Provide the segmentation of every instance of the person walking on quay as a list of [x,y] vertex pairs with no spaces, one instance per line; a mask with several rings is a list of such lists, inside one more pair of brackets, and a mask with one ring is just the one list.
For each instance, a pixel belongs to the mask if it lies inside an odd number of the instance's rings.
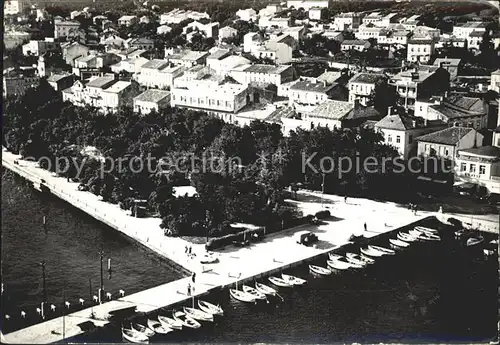
[[188,252],[188,247],[186,244],[185,249],[185,254],[189,253]]
[[344,201],[347,205],[347,197],[348,199],[347,195],[345,195],[344,200]]
[[364,226],[364,230],[366,233],[367,229],[367,225],[365,221]]
[[191,283],[188,283],[187,288],[187,292],[188,296],[191,296]]

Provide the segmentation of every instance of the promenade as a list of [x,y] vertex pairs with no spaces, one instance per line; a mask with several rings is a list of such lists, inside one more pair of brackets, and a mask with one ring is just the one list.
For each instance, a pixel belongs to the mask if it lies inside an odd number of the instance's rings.
[[[165,237],[159,226],[161,219],[151,218],[135,218],[117,206],[104,202],[91,193],[76,190],[79,185],[37,167],[37,163],[23,161],[13,162],[20,157],[4,151],[2,157],[2,165],[36,184],[42,182],[54,194],[90,215],[175,263],[188,272],[196,272],[196,282],[193,297],[204,295],[212,290],[268,275],[325,254],[338,247],[347,244],[351,235],[363,233],[367,238],[390,231],[428,216],[439,215],[431,212],[419,212],[416,216],[409,210],[394,203],[373,201],[365,199],[350,198],[346,204],[341,196],[325,195],[322,203],[320,193],[301,191],[298,195],[297,207],[305,214],[313,214],[322,209],[329,209],[333,217],[321,225],[317,226],[308,224],[269,235],[261,242],[246,248],[235,248],[231,246],[216,252],[219,262],[215,264],[201,265],[198,260],[188,258],[184,251],[186,245],[190,244],[199,259],[205,252],[204,245],[193,245],[180,238]],[[97,327],[106,325],[110,311],[129,306],[136,306],[138,312],[149,312],[184,302],[189,303],[190,296],[186,294],[189,277],[178,280],[92,307],[96,318],[90,319],[90,308],[67,315],[64,321],[65,326],[64,333],[62,317],[54,319],[3,335],[2,342],[13,343],[50,343],[63,341],[63,332],[68,339],[84,332],[78,325],[87,321],[93,322]],[[313,247],[298,245],[292,235],[300,230],[308,230],[318,234],[319,243]],[[363,231],[363,223],[367,224],[368,231]]]

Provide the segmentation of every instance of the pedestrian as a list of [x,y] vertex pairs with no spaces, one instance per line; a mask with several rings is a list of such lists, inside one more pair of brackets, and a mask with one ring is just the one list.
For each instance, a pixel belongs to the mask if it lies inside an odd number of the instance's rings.
[[191,296],[191,284],[189,283],[188,282],[187,291],[188,296]]
[[364,226],[364,230],[366,233],[367,229],[367,225],[365,221]]
[[417,206],[415,203],[414,210],[414,214],[417,215]]
[[189,246],[189,253],[191,256],[192,252],[192,246]]
[[347,203],[347,194],[344,198],[344,202]]
[[196,272],[195,274],[195,271],[192,275],[192,282],[195,283]]
[[185,249],[185,254],[189,253],[188,252],[188,247],[186,244]]

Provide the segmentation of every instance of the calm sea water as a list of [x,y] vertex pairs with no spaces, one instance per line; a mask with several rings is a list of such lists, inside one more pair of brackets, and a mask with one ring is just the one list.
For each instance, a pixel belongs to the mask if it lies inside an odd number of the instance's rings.
[[[360,273],[334,276],[326,278],[311,278],[305,265],[294,269],[290,273],[307,278],[309,283],[303,287],[279,291],[283,299],[276,298],[267,303],[250,306],[229,299],[227,290],[218,291],[206,296],[207,300],[221,304],[226,313],[213,324],[204,324],[200,330],[176,332],[151,340],[155,342],[253,342],[321,343],[344,342],[395,342],[422,341],[431,342],[486,341],[495,336],[498,310],[497,283],[497,258],[486,259],[453,243],[443,244],[419,244]],[[164,262],[78,211],[60,201],[36,193],[11,177],[2,177],[3,280],[8,298],[7,310],[17,310],[21,305],[26,309],[41,299],[41,269],[37,264],[41,259],[47,262],[47,283],[50,299],[61,299],[63,287],[73,299],[81,295],[88,295],[88,277],[92,277],[97,288],[99,276],[99,263],[97,251],[102,242],[104,252],[113,258],[114,272],[111,279],[105,279],[105,286],[115,291],[121,288],[130,292],[171,280],[179,276]],[[94,334],[81,337],[73,341],[121,342],[120,325],[116,324]],[[41,219],[48,211],[49,233],[45,236],[41,226]],[[146,317],[155,318],[157,313],[131,320],[144,323]],[[161,310],[161,314],[168,315],[171,310]],[[317,262],[325,267],[326,258]]]

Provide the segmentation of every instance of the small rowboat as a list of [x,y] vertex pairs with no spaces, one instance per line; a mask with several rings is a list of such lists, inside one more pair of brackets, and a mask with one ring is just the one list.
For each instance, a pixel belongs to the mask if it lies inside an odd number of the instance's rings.
[[496,245],[498,245],[499,240],[498,242],[498,240],[493,240],[489,242],[489,244]]
[[483,249],[483,252],[485,256],[493,256],[495,253],[495,251],[491,249]]
[[132,324],[132,329],[143,334],[148,337],[151,337],[155,335],[155,331],[152,330],[148,328],[143,325],[139,324]]
[[283,274],[282,273],[282,278],[291,285],[304,285],[307,281],[304,279],[289,275]]
[[161,323],[164,328],[169,328],[174,329],[181,330],[182,328],[183,323],[181,321],[171,318],[159,315],[158,317],[158,321]]
[[150,343],[149,342],[149,337],[140,332],[137,331],[132,329],[126,329],[122,328],[122,335],[123,339],[133,343],[146,344]]
[[147,321],[148,328],[158,334],[167,334],[173,331],[173,329],[172,328],[164,327],[160,322],[149,319]]
[[484,242],[484,238],[482,237],[472,237],[468,239],[466,243],[466,246],[470,248],[478,245]]
[[342,258],[343,257],[337,254],[331,253],[329,253],[328,256],[329,256],[329,260],[337,260]]
[[441,240],[440,236],[429,233],[420,233],[422,234],[418,237],[420,240],[427,241],[439,241]]
[[201,324],[197,321],[184,313],[185,312],[178,311],[173,313],[173,315],[174,319],[180,321],[184,327],[186,327],[196,329],[201,327]]
[[327,264],[330,269],[335,272],[338,273],[342,272],[347,271],[351,268],[351,264],[349,263],[338,260],[327,260]]
[[203,264],[210,264],[219,262],[219,259],[212,253],[205,253],[201,259],[200,258],[200,263]]
[[251,295],[256,299],[254,300],[266,300],[267,298],[265,294],[260,292],[254,288],[246,285],[243,285],[242,288],[243,292],[247,293]]
[[219,305],[215,305],[211,303],[202,300],[198,300],[198,305],[201,310],[207,313],[211,313],[210,314],[222,316],[223,314],[223,310]]
[[189,307],[184,307],[183,309],[185,314],[194,319],[198,321],[213,322],[214,320],[213,315],[209,313],[204,312],[198,309]]
[[[350,253],[346,253],[346,259],[350,262],[357,263],[359,262],[363,262],[367,264],[371,264],[375,263],[375,260],[371,258],[359,255],[360,254]],[[350,260],[355,260],[353,261]]]
[[264,284],[257,282],[255,284],[255,288],[258,289],[256,290],[267,295],[271,295],[272,296],[276,295],[277,291],[274,289]]
[[385,255],[395,255],[395,251],[394,250],[379,246],[373,245],[368,245],[368,248],[373,250],[381,252]]
[[234,289],[230,289],[230,295],[235,299],[242,302],[251,303],[256,303],[256,298],[252,295],[243,291],[241,291]]
[[435,229],[430,228],[421,226],[417,226],[413,228],[415,229],[415,230],[426,233],[438,234],[438,231]]
[[401,232],[400,231],[397,235],[397,239],[398,239],[405,242],[414,242],[418,240],[418,238],[417,236],[413,236],[407,233]]
[[374,249],[366,248],[360,248],[361,255],[362,255],[368,258],[378,257],[382,257],[384,255],[382,252],[373,250]]
[[270,282],[277,286],[282,287],[292,287],[292,285],[288,283],[288,282],[281,278],[272,276],[268,278]]
[[309,269],[311,273],[319,275],[331,275],[332,271],[330,269],[314,265],[309,265]]
[[391,245],[394,249],[401,249],[409,247],[410,245],[409,243],[398,239],[389,239],[389,241]]

